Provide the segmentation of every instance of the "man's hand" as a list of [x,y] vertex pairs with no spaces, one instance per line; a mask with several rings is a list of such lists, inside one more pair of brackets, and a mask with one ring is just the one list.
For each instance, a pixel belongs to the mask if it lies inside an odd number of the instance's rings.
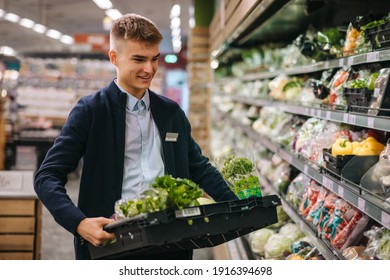
[[81,236],[86,240],[95,246],[99,246],[103,244],[108,241],[111,241],[115,239],[115,234],[104,231],[103,227],[107,224],[114,222],[115,220],[102,217],[96,218],[86,218],[81,221],[77,228],[77,233]]

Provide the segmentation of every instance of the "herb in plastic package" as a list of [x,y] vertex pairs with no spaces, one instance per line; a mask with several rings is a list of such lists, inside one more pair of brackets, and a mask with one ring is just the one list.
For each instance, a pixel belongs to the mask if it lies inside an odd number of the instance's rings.
[[302,173],[301,173],[296,176],[296,177],[290,184],[287,190],[286,196],[287,200],[294,209],[298,209],[300,205],[302,200],[303,192],[306,186],[310,184],[310,177]]
[[364,233],[364,236],[368,237],[369,240],[366,248],[365,253],[370,256],[381,260],[390,260],[390,230],[383,227],[381,227],[373,226],[372,228]]

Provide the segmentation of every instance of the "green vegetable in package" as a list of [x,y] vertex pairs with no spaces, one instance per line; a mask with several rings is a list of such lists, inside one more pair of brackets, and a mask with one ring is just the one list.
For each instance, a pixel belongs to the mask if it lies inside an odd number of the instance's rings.
[[196,200],[203,195],[203,190],[195,183],[189,179],[175,178],[169,175],[165,175],[157,178],[150,188],[142,193],[138,199],[122,199],[116,202],[115,207],[115,213],[119,218],[132,217],[142,213],[150,213],[164,210],[170,207],[181,209],[190,206],[198,206],[199,202]]

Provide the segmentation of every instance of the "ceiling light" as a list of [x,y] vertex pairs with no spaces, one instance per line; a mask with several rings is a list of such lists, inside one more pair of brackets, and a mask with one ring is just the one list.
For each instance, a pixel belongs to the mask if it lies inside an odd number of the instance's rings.
[[0,49],[0,54],[7,56],[14,56],[16,55],[16,51],[12,48],[7,46],[1,46]]
[[36,24],[31,20],[26,18],[22,18],[19,23],[22,26],[27,28],[31,28]]
[[0,17],[3,17],[5,13],[5,11],[1,9],[0,10]]
[[93,0],[93,1],[99,8],[104,10],[109,9],[111,9],[113,6],[112,2],[109,0]]
[[171,33],[172,37],[179,36],[181,33],[181,29],[179,28],[174,28],[176,29],[172,29]]
[[114,9],[109,9],[105,11],[105,14],[114,20],[115,20],[121,17],[123,15],[118,11],[120,10]]
[[180,5],[176,4],[171,8],[171,12],[170,14],[171,18],[178,17],[180,16],[180,11],[181,13],[180,9],[181,11]]
[[13,13],[7,13],[4,15],[4,19],[15,23],[19,21],[20,17],[17,15]]
[[35,24],[33,28],[33,32],[34,31],[38,33],[44,33],[46,30],[47,29],[44,25],[40,24]]
[[173,18],[171,21],[171,26],[172,30],[174,28],[179,28],[181,23],[180,18]]
[[53,29],[49,29],[46,33],[46,37],[47,36],[54,39],[59,39],[61,36],[62,35],[61,32],[58,31]]
[[73,37],[66,35],[62,35],[60,38],[60,40],[62,43],[70,45],[74,43],[74,41]]

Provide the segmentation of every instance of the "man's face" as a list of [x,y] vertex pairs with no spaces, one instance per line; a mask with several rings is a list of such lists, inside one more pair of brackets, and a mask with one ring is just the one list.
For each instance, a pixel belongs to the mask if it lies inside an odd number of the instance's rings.
[[126,40],[119,42],[116,49],[109,52],[111,62],[117,67],[117,83],[128,92],[138,98],[142,98],[143,95],[146,89],[150,87],[151,82],[158,68],[158,59],[160,55],[159,50],[159,44],[153,44],[153,45],[131,40]]

